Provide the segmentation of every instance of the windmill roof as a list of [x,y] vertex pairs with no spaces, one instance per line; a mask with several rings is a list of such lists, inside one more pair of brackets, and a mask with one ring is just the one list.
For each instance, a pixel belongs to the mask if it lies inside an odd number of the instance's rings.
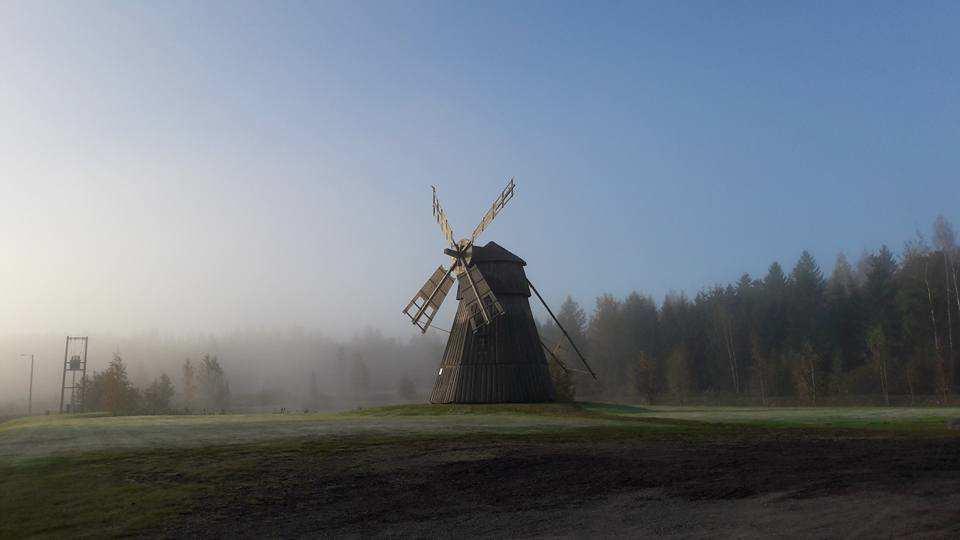
[[485,246],[474,246],[472,250],[471,262],[514,262],[525,266],[527,262],[491,240]]

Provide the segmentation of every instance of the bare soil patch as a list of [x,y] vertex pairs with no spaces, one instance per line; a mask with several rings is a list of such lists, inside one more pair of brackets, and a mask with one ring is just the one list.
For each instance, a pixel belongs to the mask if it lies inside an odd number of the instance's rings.
[[[598,442],[519,442],[413,441],[400,445],[378,445],[327,455],[314,454],[308,442],[298,451],[263,456],[244,478],[232,478],[217,485],[217,494],[180,519],[167,523],[161,534],[175,536],[240,536],[391,535],[414,536],[634,536],[646,534],[689,536],[840,536],[913,535],[955,537],[960,533],[960,438],[766,438],[714,441],[628,439]],[[161,473],[150,481],[164,481]]]

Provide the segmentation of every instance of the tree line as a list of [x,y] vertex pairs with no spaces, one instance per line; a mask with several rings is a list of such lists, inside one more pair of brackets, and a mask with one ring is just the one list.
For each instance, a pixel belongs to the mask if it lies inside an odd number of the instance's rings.
[[[957,392],[960,376],[956,358],[960,348],[960,293],[958,275],[960,258],[952,225],[941,215],[933,223],[932,242],[919,233],[904,245],[899,257],[886,246],[864,254],[854,265],[841,253],[827,278],[813,256],[804,250],[789,274],[775,261],[761,279],[744,273],[736,283],[706,288],[691,298],[682,293],[668,293],[659,306],[649,295],[634,292],[621,299],[607,294],[597,298],[591,316],[569,296],[561,306],[557,317],[599,374],[599,381],[551,366],[560,395],[568,399],[624,399],[681,403],[699,402],[775,404],[782,403],[949,403]],[[580,362],[551,320],[541,330],[546,343],[566,366],[575,367]]]
[[84,410],[107,412],[113,414],[160,414],[172,412],[176,409],[184,412],[201,411],[213,412],[226,410],[230,404],[230,393],[229,382],[217,356],[204,354],[196,364],[189,358],[185,360],[182,369],[182,401],[175,404],[176,388],[171,379],[166,373],[162,373],[149,384],[141,389],[134,385],[128,377],[126,364],[119,352],[115,352],[107,368],[102,371],[96,371],[84,380]]

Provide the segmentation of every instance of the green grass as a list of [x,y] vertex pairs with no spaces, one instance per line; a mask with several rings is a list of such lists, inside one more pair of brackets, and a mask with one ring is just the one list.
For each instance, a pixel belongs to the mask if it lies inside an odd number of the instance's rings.
[[922,407],[904,408],[882,407],[813,407],[791,408],[735,407],[681,407],[661,406],[635,407],[618,405],[586,404],[585,408],[590,411],[628,418],[654,418],[674,420],[685,420],[712,423],[730,423],[772,428],[839,428],[848,429],[943,432],[949,419],[960,418],[960,407]]
[[608,427],[634,431],[638,429],[689,431],[699,425],[725,426],[727,430],[747,426],[771,429],[843,429],[933,433],[947,433],[946,424],[949,419],[960,417],[960,408],[892,408],[874,407],[788,408],[630,406],[595,403],[572,404],[406,405],[359,410],[336,414],[261,414],[170,416],[57,415],[22,418],[0,423],[0,463],[28,458],[96,451],[194,447],[264,441],[288,438],[311,438],[337,436],[402,436],[512,434],[562,433],[585,428]]
[[406,405],[353,411],[337,414],[280,414],[115,417],[100,415],[37,416],[0,423],[0,537],[134,534],[152,530],[173,517],[189,515],[194,508],[227,489],[242,499],[244,489],[275,480],[272,467],[279,464],[296,469],[329,456],[384,445],[398,448],[400,453],[419,448],[430,448],[445,441],[464,441],[483,445],[506,441],[581,443],[628,438],[641,444],[647,438],[702,442],[732,437],[765,437],[785,433],[792,437],[841,436],[960,436],[960,432],[946,430],[947,419],[960,417],[960,408],[768,408],[636,406],[586,403],[578,404]]
[[530,434],[553,431],[561,431],[615,423],[620,421],[586,413],[573,405],[524,406],[433,406],[423,405],[364,410],[338,414],[261,414],[190,416],[50,416],[23,418],[0,424],[0,463],[37,457],[106,450],[132,450],[150,448],[175,448],[233,444],[289,438],[312,438],[338,436],[422,436],[455,434]]
[[0,538],[39,536],[57,537],[74,536],[81,532],[85,535],[96,536],[134,534],[139,530],[153,527],[183,510],[202,490],[202,484],[189,482],[160,485],[131,480],[130,473],[162,469],[168,471],[175,470],[182,463],[157,456],[123,456],[91,453],[78,456],[37,459],[14,465],[0,466]]
[[581,415],[583,408],[580,404],[570,403],[558,403],[530,404],[521,403],[517,404],[410,404],[364,409],[341,414],[347,415],[370,416],[440,416],[463,415],[506,415],[569,416]]
[[190,514],[192,510],[210,498],[220,496],[223,487],[238,493],[269,480],[265,470],[272,463],[291,458],[314,459],[336,450],[356,448],[355,444],[344,445],[334,440],[318,441],[306,446],[300,440],[279,440],[268,443],[253,443],[183,449],[154,449],[119,452],[92,452],[64,456],[37,458],[0,466],[0,538],[36,536],[75,536],[80,531],[86,536],[134,535],[141,531],[155,528],[169,519]]
[[[442,443],[461,442],[489,445],[513,441],[549,443],[585,443],[660,432],[662,428],[625,428],[599,424],[573,429],[468,431],[455,429],[444,431],[409,431],[394,435],[377,432],[359,432],[312,437],[283,437],[253,442],[238,442],[203,446],[62,452],[57,454],[0,461],[0,538],[41,536],[55,537],[83,535],[93,537],[155,533],[166,523],[187,518],[213,498],[244,502],[248,492],[270,500],[250,500],[250,504],[274,504],[270,493],[282,493],[283,478],[298,478],[299,474],[281,474],[277,472],[310,469],[316,463],[341,454],[352,455],[375,447],[387,448],[399,457],[434,451]],[[391,467],[389,462],[361,462],[351,467],[355,474],[363,474],[366,467]]]
[[946,424],[949,420],[960,417],[960,407],[916,407],[906,408],[884,407],[814,407],[780,408],[756,407],[652,406],[599,403],[558,404],[440,405],[403,405],[362,410],[348,414],[371,417],[424,417],[474,415],[529,415],[615,421],[623,421],[641,419],[745,425],[769,428],[831,428],[873,430],[932,431],[946,431]]

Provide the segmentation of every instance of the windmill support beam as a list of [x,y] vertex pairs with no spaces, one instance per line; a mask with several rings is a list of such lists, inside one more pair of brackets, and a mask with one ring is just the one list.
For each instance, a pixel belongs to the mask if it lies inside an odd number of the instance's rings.
[[544,347],[546,351],[558,364],[566,373],[580,373],[589,375],[591,374],[587,371],[581,369],[570,368],[564,364],[556,354],[548,348],[544,342]]
[[529,279],[526,279],[527,283],[536,295],[552,318],[577,353],[584,365],[588,370],[591,376],[596,380],[598,380],[596,375],[583,355],[575,343],[554,314],[538,291]]

